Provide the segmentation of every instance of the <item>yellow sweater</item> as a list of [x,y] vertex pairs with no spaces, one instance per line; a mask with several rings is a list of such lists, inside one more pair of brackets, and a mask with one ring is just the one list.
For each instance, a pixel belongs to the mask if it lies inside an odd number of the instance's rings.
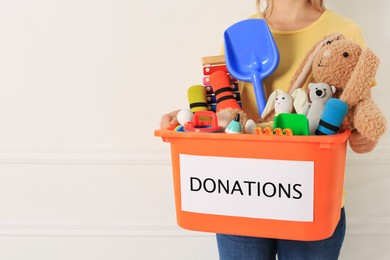
[[[269,96],[272,91],[276,89],[281,89],[287,91],[291,80],[298,67],[310,49],[320,40],[326,36],[335,33],[341,33],[348,39],[352,40],[363,46],[365,45],[361,31],[355,22],[336,13],[330,10],[325,10],[318,20],[307,27],[299,30],[289,31],[285,31],[271,30],[275,41],[279,51],[280,57],[279,65],[275,71],[263,81],[266,95]],[[250,118],[255,120],[259,118],[254,91],[251,83],[241,82],[239,87],[244,110]],[[250,18],[255,18],[258,16],[254,15]],[[308,82],[312,81],[309,76]]]

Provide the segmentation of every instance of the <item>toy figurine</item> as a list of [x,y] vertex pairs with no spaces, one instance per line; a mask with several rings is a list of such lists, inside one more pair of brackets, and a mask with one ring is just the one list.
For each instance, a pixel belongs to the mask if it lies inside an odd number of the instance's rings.
[[309,122],[310,133],[312,136],[316,130],[320,121],[326,102],[332,97],[336,90],[336,88],[325,83],[308,83],[309,91],[309,96],[311,102],[307,104],[306,108],[307,110],[306,115]]

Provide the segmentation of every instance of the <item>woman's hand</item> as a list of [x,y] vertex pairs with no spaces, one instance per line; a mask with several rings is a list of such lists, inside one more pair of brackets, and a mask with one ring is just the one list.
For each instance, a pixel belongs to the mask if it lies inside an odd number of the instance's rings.
[[349,138],[349,143],[352,150],[357,153],[367,153],[373,150],[376,146],[378,142],[377,140],[375,141],[368,139],[359,133],[357,130],[353,130],[351,135]]
[[162,116],[161,119],[160,124],[160,128],[164,129],[174,125],[177,125],[178,123],[177,118],[177,114],[178,114],[180,110],[176,110]]

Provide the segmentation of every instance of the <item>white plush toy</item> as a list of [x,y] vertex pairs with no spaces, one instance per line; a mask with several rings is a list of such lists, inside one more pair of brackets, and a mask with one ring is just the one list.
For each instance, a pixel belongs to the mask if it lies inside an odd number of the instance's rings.
[[269,127],[273,128],[274,123],[273,121],[273,117],[278,115],[282,113],[292,113],[295,109],[295,112],[299,114],[303,114],[304,112],[303,108],[305,108],[308,102],[308,95],[303,89],[299,88],[290,94],[280,89],[277,89],[272,92],[267,101],[266,107],[261,115],[262,122],[257,124],[258,127]]
[[336,90],[336,86],[331,86],[325,83],[308,83],[309,91],[309,95],[311,102],[305,106],[304,111],[308,111],[306,113],[309,123],[310,130],[310,134],[314,134],[317,128],[324,109],[326,103],[328,99],[332,97]]
[[294,108],[296,112],[300,114],[304,113],[304,109],[307,105],[308,101],[308,97],[305,91],[298,87],[291,95],[287,93],[282,90],[278,89],[272,92],[267,101],[266,106],[261,116],[262,120],[274,110],[275,116],[281,113],[292,113]]
[[293,109],[293,100],[290,94],[287,93],[279,89],[278,89],[271,93],[271,94],[268,99],[266,106],[264,109],[263,113],[261,114],[261,118],[265,118],[273,109],[275,111],[275,115],[277,115],[281,113],[291,113]]

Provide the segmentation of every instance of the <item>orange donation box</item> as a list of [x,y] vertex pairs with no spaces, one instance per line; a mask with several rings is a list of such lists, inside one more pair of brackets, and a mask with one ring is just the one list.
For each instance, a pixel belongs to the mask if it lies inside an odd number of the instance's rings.
[[339,220],[342,201],[346,153],[346,142],[349,136],[349,131],[340,134],[319,136],[290,136],[212,133],[178,132],[160,129],[155,131],[155,135],[170,143],[172,163],[177,221],[178,225],[185,229],[208,232],[250,236],[308,241],[325,239],[332,235]]

